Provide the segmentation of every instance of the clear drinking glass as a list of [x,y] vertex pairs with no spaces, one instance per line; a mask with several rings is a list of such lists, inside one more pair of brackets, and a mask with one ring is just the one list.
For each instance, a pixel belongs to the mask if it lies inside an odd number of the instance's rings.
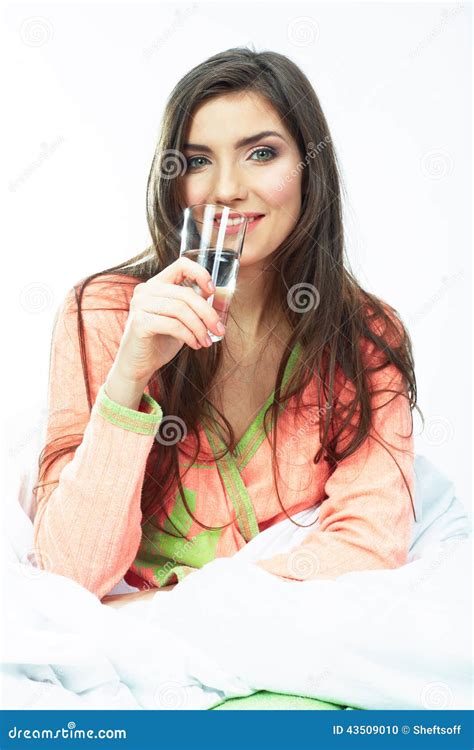
[[[241,213],[222,204],[195,204],[185,209],[181,237],[180,253],[205,267],[211,275],[216,291],[206,299],[218,313],[221,321],[226,326],[228,312],[236,285],[241,255],[248,219]],[[196,283],[184,281],[182,285],[189,285],[201,296],[201,289]],[[208,330],[209,336],[214,343],[223,338]]]

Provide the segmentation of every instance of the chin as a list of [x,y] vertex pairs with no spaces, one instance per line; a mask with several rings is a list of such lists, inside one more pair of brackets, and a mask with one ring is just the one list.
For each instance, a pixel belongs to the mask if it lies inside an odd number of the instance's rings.
[[262,260],[258,255],[251,250],[247,250],[243,252],[240,258],[240,267],[250,266],[255,264]]
[[264,265],[270,261],[270,255],[259,256],[250,252],[244,259],[244,255],[241,256],[240,263],[240,268],[251,267],[251,266],[260,267],[263,269]]

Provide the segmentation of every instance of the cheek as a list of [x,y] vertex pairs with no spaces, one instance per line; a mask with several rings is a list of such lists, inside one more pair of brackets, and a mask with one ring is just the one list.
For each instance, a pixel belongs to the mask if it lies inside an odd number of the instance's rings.
[[207,192],[204,188],[204,184],[197,180],[187,180],[185,179],[181,181],[179,189],[182,205],[187,206],[207,202]]
[[265,201],[270,208],[277,208],[284,207],[289,210],[300,205],[301,199],[301,171],[297,171],[293,164],[282,162],[273,169],[266,171],[258,182],[257,192]]

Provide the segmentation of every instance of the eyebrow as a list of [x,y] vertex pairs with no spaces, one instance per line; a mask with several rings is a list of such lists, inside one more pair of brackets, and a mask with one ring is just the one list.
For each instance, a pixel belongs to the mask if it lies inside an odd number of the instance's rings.
[[[285,140],[281,134],[275,131],[267,130],[241,139],[234,144],[234,149],[238,149],[270,136],[275,136],[285,141]],[[208,153],[212,153],[212,149],[205,145],[202,144],[184,143],[183,148],[199,150]]]

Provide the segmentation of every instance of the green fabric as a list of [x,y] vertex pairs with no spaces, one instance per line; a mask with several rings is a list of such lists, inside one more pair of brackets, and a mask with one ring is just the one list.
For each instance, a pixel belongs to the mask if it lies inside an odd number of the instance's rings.
[[[238,467],[239,471],[243,470],[258,449],[265,438],[264,421],[264,416],[267,409],[273,402],[275,397],[275,388],[272,392],[258,413],[255,418],[237,444],[235,450],[236,463]],[[283,392],[295,367],[302,348],[301,342],[297,341],[289,357],[282,380],[282,390]],[[284,409],[282,405],[279,410],[279,414]]]
[[338,710],[343,709],[346,707],[311,698],[293,695],[282,694],[266,691],[260,691],[249,696],[236,698],[230,698],[209,710]]
[[[234,452],[229,451],[221,458],[216,457],[220,447],[224,448],[224,442],[219,435],[215,435],[210,423],[206,426],[206,419],[203,419],[203,426],[213,453],[215,457],[215,462],[227,494],[231,501],[235,510],[237,523],[241,534],[245,541],[248,542],[259,534],[259,527],[253,503],[242,477],[241,473],[262,443],[266,436],[264,428],[264,416],[267,409],[274,400],[275,396],[275,389],[274,389],[236,446]],[[302,348],[300,342],[296,342],[287,363],[282,380],[282,389],[285,389],[291,374],[294,369]],[[283,409],[282,404],[279,408],[280,414]],[[210,422],[212,417],[207,415]]]
[[100,388],[95,403],[95,407],[99,414],[106,420],[113,424],[126,430],[146,435],[156,435],[158,428],[163,416],[162,410],[160,406],[150,395],[143,393],[141,403],[147,403],[151,408],[151,413],[141,412],[121,405],[109,398],[105,390],[105,382]]
[[[140,575],[140,570],[147,569],[153,570],[153,577],[160,587],[173,582],[175,573],[179,583],[188,574],[216,558],[216,550],[222,529],[204,530],[197,534],[190,540],[175,535],[180,534],[185,536],[189,533],[192,523],[192,519],[185,507],[178,489],[175,496],[175,503],[169,514],[171,522],[166,518],[162,522],[163,531],[157,529],[152,517],[142,524],[142,537],[132,569]],[[194,515],[196,511],[196,492],[184,487],[184,494],[191,511]]]
[[[132,572],[143,578],[151,579],[160,587],[174,582],[176,577],[179,582],[188,574],[216,558],[216,553],[222,529],[204,530],[187,540],[192,524],[192,519],[185,507],[178,490],[172,509],[168,509],[171,522],[167,519],[162,524],[164,531],[158,530],[152,517],[142,523],[142,536],[135,560],[131,567]],[[259,534],[259,526],[251,497],[240,473],[250,460],[265,438],[263,420],[266,409],[274,401],[275,388],[238,443],[234,452],[216,460],[212,466],[217,468],[226,492],[234,507],[237,525],[244,540],[248,542]],[[222,442],[210,414],[205,414],[202,421],[211,449],[216,457]],[[282,381],[282,390],[285,389],[302,349],[300,342],[296,342],[287,363]],[[197,497],[195,491],[183,486],[185,497],[192,513],[196,514]],[[117,413],[124,420],[126,416],[151,417],[118,407]],[[148,396],[158,409],[159,405]]]
[[[272,392],[238,442],[232,455],[240,471],[245,467],[265,438],[265,433],[263,424],[265,412],[271,403],[273,403],[275,396],[275,388]],[[297,341],[289,357],[282,380],[282,391],[284,390],[293,371],[302,349],[301,343]],[[210,423],[214,424],[212,418]],[[282,408],[279,409],[281,414]],[[219,441],[223,444],[223,440]]]
[[[227,455],[215,460],[216,465],[228,495],[236,512],[236,519],[242,537],[248,542],[253,538],[258,535],[259,531],[258,523],[253,504],[245,484],[231,457],[228,453]],[[211,449],[216,456],[218,450],[217,444],[210,430],[204,428],[206,432]]]

